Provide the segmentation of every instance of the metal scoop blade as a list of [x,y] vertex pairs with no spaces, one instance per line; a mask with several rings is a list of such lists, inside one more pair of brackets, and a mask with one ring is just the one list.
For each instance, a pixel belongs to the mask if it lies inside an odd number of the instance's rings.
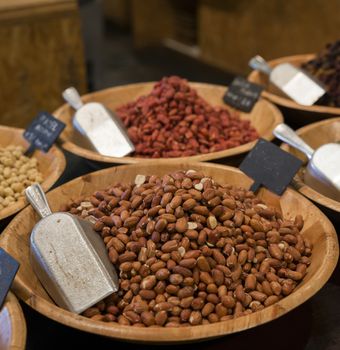
[[80,313],[118,290],[118,279],[115,269],[109,260],[105,246],[97,233],[93,231],[91,223],[67,213],[58,212],[53,214],[50,209],[45,195],[40,185],[34,184],[25,190],[27,199],[42,218],[33,228],[30,239],[30,256],[32,266],[39,280],[57,305],[75,313]]
[[279,64],[272,69],[268,64],[261,56],[257,55],[249,61],[249,66],[254,69],[262,72],[268,75],[271,82],[289,97],[296,102],[302,105],[309,106],[313,105],[319,98],[323,96],[326,92],[321,83],[317,82],[315,78],[311,77],[305,72],[303,70],[299,69],[288,63]]
[[305,154],[309,160],[306,169],[304,179],[305,183],[319,192],[335,200],[340,201],[340,144],[335,143],[331,143],[320,146],[317,150],[314,150],[303,140],[286,124],[280,124],[274,129],[273,133],[277,138],[287,143]]
[[103,105],[96,102],[82,103],[80,96],[74,87],[70,87],[62,93],[63,97],[76,111],[73,120],[73,124],[76,129],[89,140],[95,150],[102,155],[116,157],[122,157],[127,155],[135,150],[134,146],[128,135],[124,126],[119,117],[110,111]]

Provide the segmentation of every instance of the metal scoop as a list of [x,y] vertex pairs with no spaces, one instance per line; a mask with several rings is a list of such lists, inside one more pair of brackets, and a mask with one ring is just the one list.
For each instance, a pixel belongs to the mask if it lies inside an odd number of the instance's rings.
[[268,64],[261,56],[257,55],[249,61],[249,66],[254,69],[269,75],[270,82],[272,83],[294,101],[302,105],[309,106],[313,105],[319,98],[325,94],[325,90],[320,83],[316,81],[316,79],[311,77],[305,72],[288,63],[279,64],[272,69]]
[[129,137],[123,124],[120,119],[100,103],[94,102],[83,104],[77,91],[74,87],[70,87],[62,93],[63,97],[76,111],[76,112],[73,118],[73,124],[76,129],[89,140],[95,150],[102,155],[116,157],[122,157],[127,155],[135,150],[134,146]]
[[67,213],[58,212],[52,214],[43,190],[37,183],[25,189],[27,199],[42,218],[33,228],[30,239],[30,255],[32,267],[40,281],[57,305],[76,313],[80,313],[111,294],[118,290],[118,280],[116,272],[108,257],[105,246],[97,233],[93,231],[91,223]]
[[304,177],[304,182],[317,191],[335,200],[340,201],[340,144],[335,143],[331,143],[323,145],[316,150],[314,150],[307,144],[286,124],[280,124],[274,129],[273,133],[276,137],[302,152],[307,156],[309,161],[307,165]]

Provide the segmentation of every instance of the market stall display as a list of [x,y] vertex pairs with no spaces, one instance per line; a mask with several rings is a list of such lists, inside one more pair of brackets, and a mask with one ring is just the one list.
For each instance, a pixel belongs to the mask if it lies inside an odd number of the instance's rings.
[[[96,101],[101,102],[108,108],[117,112],[122,118],[128,129],[129,135],[136,147],[136,156],[118,158],[104,156],[90,149],[80,134],[75,131],[72,124],[72,119],[74,112],[68,105],[64,105],[54,112],[54,115],[68,125],[60,137],[64,149],[84,158],[97,161],[112,163],[134,163],[144,161],[150,158],[159,158],[176,161],[185,159],[197,161],[219,159],[239,155],[248,151],[253,147],[255,138],[260,137],[270,140],[273,138],[272,131],[274,127],[282,121],[282,116],[276,107],[264,100],[258,101],[251,113],[239,113],[229,108],[223,102],[222,97],[226,91],[226,87],[200,83],[189,83],[189,87],[181,82],[174,82],[164,79],[154,87],[155,83],[142,83],[116,87],[89,94],[83,97],[83,102]],[[176,96],[171,84],[181,85],[185,93],[179,90]],[[188,98],[191,103],[186,106],[182,100]],[[133,106],[138,107],[133,116]],[[156,97],[160,102],[159,106],[155,101]],[[185,108],[182,112],[177,108]]]
[[[273,86],[269,84],[268,76],[255,70],[249,74],[248,79],[250,81],[265,86],[266,90],[262,92],[262,96],[278,106],[301,112],[301,116],[297,115],[294,117],[298,118],[302,118],[302,114],[304,117],[305,123],[309,122],[314,119],[323,119],[332,115],[340,115],[340,107],[328,106],[316,104],[311,106],[304,106],[296,103],[285,96]],[[316,54],[305,54],[301,55],[288,56],[268,61],[268,63],[271,68],[283,63],[289,63],[295,66],[300,67],[304,66],[308,62],[316,58]]]
[[[196,326],[189,328],[158,328],[156,333],[154,329],[118,325],[97,321],[98,317],[90,319],[73,314],[56,306],[51,300],[34,275],[29,260],[29,249],[27,244],[23,245],[20,254],[15,248],[19,242],[28,242],[31,231],[38,218],[33,213],[32,208],[27,208],[15,218],[3,233],[0,239],[0,245],[21,262],[21,267],[14,282],[13,288],[17,295],[33,308],[48,317],[69,326],[93,333],[104,335],[109,337],[136,341],[165,343],[191,341],[216,337],[253,327],[272,320],[284,314],[304,302],[318,291],[327,281],[335,267],[338,257],[338,246],[336,234],[332,225],[324,215],[312,204],[300,195],[289,189],[280,197],[275,196],[265,189],[260,189],[259,198],[265,203],[281,211],[284,218],[293,219],[297,215],[301,215],[304,221],[304,225],[301,231],[302,237],[307,238],[315,248],[310,257],[310,264],[304,279],[291,294],[275,303],[259,311],[221,322]],[[78,200],[91,196],[96,190],[105,188],[119,182],[125,184],[135,181],[137,176],[137,184],[142,185],[144,179],[136,175],[155,175],[159,176],[181,170],[195,170],[221,184],[229,184],[249,188],[251,180],[237,169],[213,164],[179,162],[175,163],[162,163],[156,162],[106,169],[78,178],[50,192],[47,196],[53,210],[69,209],[67,205]],[[214,220],[209,218],[209,225],[214,225]]]

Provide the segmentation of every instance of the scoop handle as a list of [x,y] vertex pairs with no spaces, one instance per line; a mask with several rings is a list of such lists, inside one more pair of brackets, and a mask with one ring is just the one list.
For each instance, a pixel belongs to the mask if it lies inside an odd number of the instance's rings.
[[33,184],[25,189],[25,194],[27,199],[40,216],[42,218],[44,218],[52,214],[52,212],[50,208],[46,197],[44,192],[42,188],[39,184]]
[[283,123],[277,125],[273,131],[273,134],[279,139],[287,143],[291,146],[299,150],[305,154],[307,156],[309,160],[311,159],[314,152],[314,150],[301,138],[297,135],[293,129],[292,129],[287,125]]
[[250,60],[248,63],[248,64],[252,69],[261,71],[262,72],[268,75],[270,75],[270,74],[272,70],[270,66],[268,64],[264,59],[264,58],[258,55],[257,55],[250,59]]
[[62,95],[65,101],[67,102],[76,110],[80,109],[83,105],[83,103],[79,94],[77,90],[74,87],[70,87],[63,91]]

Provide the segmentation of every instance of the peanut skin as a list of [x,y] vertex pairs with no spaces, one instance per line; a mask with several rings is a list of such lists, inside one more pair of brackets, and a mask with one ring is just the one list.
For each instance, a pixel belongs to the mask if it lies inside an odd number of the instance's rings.
[[222,186],[194,170],[176,172],[162,176],[140,176],[133,185],[116,184],[93,194],[89,201],[79,200],[68,207],[79,215],[83,215],[83,208],[91,206],[88,214],[97,232],[105,242],[110,260],[119,272],[119,291],[85,311],[83,315],[92,319],[139,327],[173,327],[203,325],[227,320],[259,311],[276,303],[292,292],[308,272],[313,247],[300,233],[297,225],[302,226],[302,218],[298,217],[296,222],[282,219],[273,208],[267,207],[250,191],[228,185]]

